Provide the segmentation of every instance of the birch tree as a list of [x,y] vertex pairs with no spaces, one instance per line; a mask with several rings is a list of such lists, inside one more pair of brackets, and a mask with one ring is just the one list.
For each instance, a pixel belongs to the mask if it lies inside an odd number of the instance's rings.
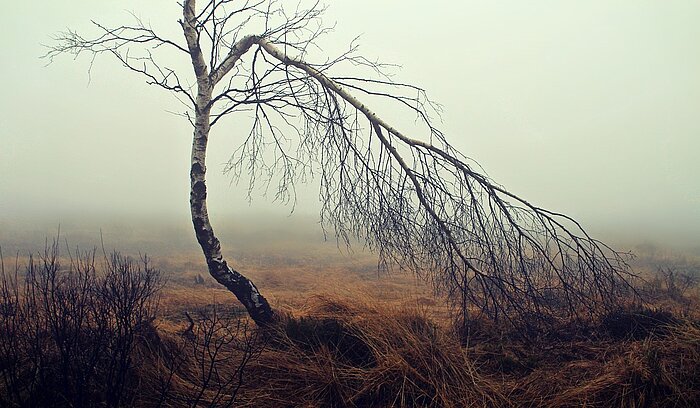
[[[379,254],[380,265],[408,270],[429,281],[438,292],[445,293],[463,317],[472,312],[512,322],[525,318],[570,317],[610,310],[629,292],[629,270],[620,254],[591,236],[571,217],[536,206],[491,180],[478,165],[453,148],[433,121],[438,109],[418,86],[394,81],[383,74],[383,65],[362,57],[352,43],[347,52],[319,63],[307,60],[320,37],[328,33],[321,19],[324,9],[319,3],[290,10],[277,1],[209,0],[198,6],[195,0],[183,0],[181,20],[182,38],[164,38],[137,18],[130,24],[111,28],[94,22],[98,34],[87,38],[71,30],[58,35],[47,55],[52,59],[60,54],[111,56],[128,69],[146,78],[147,83],[172,92],[190,107],[186,115],[193,129],[190,177],[190,207],[194,230],[211,275],[236,296],[259,325],[274,321],[274,312],[254,283],[226,262],[207,212],[206,157],[209,134],[227,116],[251,125],[246,133],[234,135],[240,142],[226,168],[234,177],[248,175],[251,189],[256,183],[271,184],[277,199],[294,200],[294,184],[315,175],[320,181],[321,223],[346,244],[355,238]],[[417,119],[415,127],[403,131],[392,125],[392,118],[379,116],[366,104],[366,100],[390,102]],[[166,48],[191,62],[192,73],[177,72],[158,56]]]

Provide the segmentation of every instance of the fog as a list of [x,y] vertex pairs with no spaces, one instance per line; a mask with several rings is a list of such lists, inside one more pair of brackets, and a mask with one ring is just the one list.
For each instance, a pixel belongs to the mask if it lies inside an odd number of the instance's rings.
[[[424,87],[431,98],[444,106],[441,128],[456,148],[479,162],[492,178],[521,196],[544,207],[572,215],[597,236],[619,242],[647,241],[700,248],[700,54],[700,1],[569,1],[433,2],[356,0],[330,2],[325,20],[336,29],[321,40],[319,55],[338,55],[358,34],[363,56],[399,65],[394,79]],[[177,100],[106,57],[96,59],[89,73],[90,58],[59,58],[50,65],[40,57],[54,34],[69,27],[89,35],[91,18],[109,25],[129,21],[131,9],[165,36],[180,39],[176,1],[64,2],[3,2],[0,29],[2,91],[0,95],[0,245],[14,245],[54,231],[59,224],[64,231],[88,231],[87,240],[99,237],[100,229],[114,241],[134,239],[133,231],[151,230],[150,241],[173,240],[188,246],[196,245],[189,226],[188,179],[191,129],[186,120],[172,113],[184,110]],[[295,210],[257,192],[248,201],[244,185],[232,185],[229,177],[221,174],[224,164],[247,130],[232,118],[212,132],[209,153],[209,200],[213,226],[229,231],[239,228],[245,237],[234,244],[256,243],[284,233],[321,241],[323,236],[317,222],[319,185],[299,186]],[[413,119],[387,109],[385,118],[409,132]],[[171,65],[189,74],[188,61],[173,61]],[[269,235],[253,234],[257,227]]]

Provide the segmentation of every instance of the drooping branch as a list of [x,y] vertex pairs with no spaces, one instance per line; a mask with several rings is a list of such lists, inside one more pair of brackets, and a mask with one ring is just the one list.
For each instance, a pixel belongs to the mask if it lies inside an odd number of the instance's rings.
[[[567,216],[538,207],[501,187],[471,165],[466,157],[455,151],[430,121],[429,116],[417,100],[355,86],[362,93],[382,96],[405,105],[411,100],[410,107],[427,126],[431,143],[408,137],[386,121],[319,69],[289,55],[264,38],[258,43],[267,53],[289,68],[300,70],[315,81],[315,85],[304,83],[307,88],[290,90],[289,98],[307,122],[302,138],[310,151],[320,155],[323,211],[321,216],[342,236],[355,236],[379,251],[383,258],[418,273],[449,294],[454,301],[497,319],[532,321],[533,316],[544,321],[555,316],[578,316],[609,310],[618,306],[622,298],[635,293],[629,283],[630,274],[622,255],[587,234],[579,223]],[[367,141],[362,138],[363,130],[352,111],[367,119],[370,134]],[[322,123],[324,134],[308,130]],[[300,102],[300,96],[314,95],[313,101]],[[371,84],[394,85],[390,83],[365,81]]]

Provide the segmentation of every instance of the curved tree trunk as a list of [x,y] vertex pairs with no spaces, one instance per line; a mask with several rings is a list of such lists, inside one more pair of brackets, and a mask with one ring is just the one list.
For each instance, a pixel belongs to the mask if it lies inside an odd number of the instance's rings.
[[224,259],[221,253],[220,243],[214,232],[209,220],[206,201],[207,193],[205,178],[206,169],[205,159],[208,136],[208,115],[197,114],[196,124],[192,149],[190,177],[191,186],[190,201],[191,214],[196,237],[205,257],[210,273],[215,280],[232,292],[245,307],[250,315],[257,324],[262,325],[270,322],[273,317],[273,313],[267,301],[260,293],[252,281],[230,267]]
[[252,319],[259,325],[264,325],[273,321],[274,315],[268,302],[260,293],[252,281],[228,266],[221,253],[220,243],[214,232],[209,220],[207,209],[207,190],[205,178],[206,172],[206,152],[210,127],[210,117],[212,92],[215,81],[210,77],[198,40],[198,34],[195,28],[194,1],[185,1],[183,28],[188,45],[194,69],[197,79],[198,91],[196,99],[194,131],[191,158],[190,181],[191,185],[190,198],[191,215],[196,236],[205,257],[211,276],[235,295],[240,302],[244,305]]

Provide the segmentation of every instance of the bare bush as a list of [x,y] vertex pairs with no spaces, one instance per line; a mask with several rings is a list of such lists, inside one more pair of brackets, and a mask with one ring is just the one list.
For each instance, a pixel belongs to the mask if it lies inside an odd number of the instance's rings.
[[234,320],[227,318],[221,318],[214,309],[212,313],[201,316],[194,329],[194,337],[190,343],[191,353],[196,363],[196,385],[192,390],[193,397],[188,401],[188,406],[197,407],[203,399],[209,406],[226,407],[233,406],[239,390],[243,384],[244,378],[244,370],[250,360],[262,351],[261,344],[258,340],[256,332],[250,330],[248,320],[238,318]]
[[170,338],[168,345],[161,345],[159,349],[148,350],[147,358],[156,359],[151,363],[154,368],[148,381],[152,383],[152,397],[145,399],[149,405],[162,406],[201,407],[234,407],[246,377],[246,369],[251,361],[257,358],[265,348],[265,344],[260,337],[258,332],[248,319],[239,317],[224,317],[214,308],[200,313],[194,319],[187,312],[188,326],[176,339]]
[[641,288],[647,298],[674,310],[679,311],[686,315],[690,315],[698,301],[698,274],[692,269],[675,266],[659,266],[643,284]]
[[698,285],[698,278],[695,274],[682,272],[670,267],[660,267],[658,270],[657,277],[663,282],[661,286],[666,289],[668,296],[676,300],[684,299],[689,290]]
[[19,260],[15,262],[14,270],[6,272],[3,258],[0,286],[0,301],[2,317],[0,327],[0,406],[92,406],[98,403],[108,406],[129,406],[133,401],[137,385],[133,381],[134,362],[132,352],[141,333],[150,329],[156,314],[158,303],[158,293],[163,281],[159,271],[152,268],[147,257],[143,257],[139,262],[115,252],[105,258],[101,273],[96,272],[96,251],[77,251],[66,260],[60,256],[58,242],[54,241],[52,245],[47,244],[42,254],[30,255],[22,275]]

